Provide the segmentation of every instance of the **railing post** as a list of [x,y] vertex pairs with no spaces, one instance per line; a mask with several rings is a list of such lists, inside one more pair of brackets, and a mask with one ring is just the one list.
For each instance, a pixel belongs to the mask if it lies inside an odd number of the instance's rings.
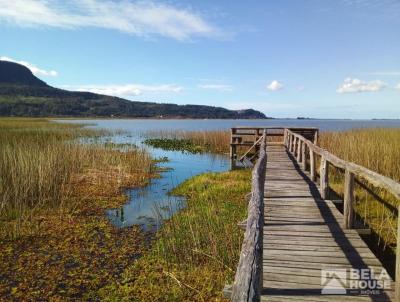
[[353,228],[354,212],[353,208],[354,198],[354,174],[349,171],[346,168],[345,172],[344,193],[344,227],[345,229],[349,229]]
[[323,157],[325,156],[321,156],[320,175],[320,192],[322,199],[326,199],[328,195],[328,188],[329,190],[328,183],[328,161]]
[[396,258],[395,281],[395,301],[398,302],[400,301],[400,205],[398,208],[397,228],[397,237],[396,254]]
[[298,140],[297,151],[297,155],[296,159],[298,163],[299,164],[300,164],[301,158],[301,150],[303,142],[299,139]]
[[293,150],[292,151],[294,157],[296,153],[297,140],[297,136],[296,138],[293,134],[293,148],[292,148]]
[[312,181],[314,181],[316,180],[315,161],[315,156],[314,151],[310,148],[309,147],[310,164],[310,176]]
[[236,132],[236,129],[232,128],[231,129],[231,137],[230,152],[230,156],[231,160],[235,158],[236,152],[236,147],[237,146],[233,145],[234,144],[234,140],[233,136]]
[[293,134],[291,134],[291,141],[290,152],[293,153],[295,144],[295,136],[294,138]]
[[301,166],[303,170],[306,170],[306,146],[307,146],[305,142],[302,142],[301,155]]
[[286,129],[283,129],[283,145],[287,147],[287,136]]

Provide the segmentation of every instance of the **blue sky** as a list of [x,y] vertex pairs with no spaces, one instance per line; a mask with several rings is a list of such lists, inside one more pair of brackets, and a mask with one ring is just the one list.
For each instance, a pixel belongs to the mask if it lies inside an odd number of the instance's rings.
[[253,108],[275,117],[366,118],[400,118],[400,0],[332,0],[194,1],[62,0],[0,0],[0,59],[23,62],[39,77],[51,85],[67,89],[92,91],[119,96],[133,100],[221,106],[234,109]]

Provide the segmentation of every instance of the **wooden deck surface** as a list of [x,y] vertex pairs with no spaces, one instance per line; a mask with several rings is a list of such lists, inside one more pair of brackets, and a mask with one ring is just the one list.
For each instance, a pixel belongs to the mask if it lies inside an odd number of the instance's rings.
[[[265,221],[263,243],[263,280],[262,301],[379,301],[393,301],[394,290],[389,290],[380,295],[361,296],[343,295],[321,295],[321,269],[371,268],[380,273],[382,265],[359,236],[355,230],[344,230],[342,226],[342,215],[331,201],[322,200],[316,186],[297,165],[283,146],[268,146],[267,151],[268,158],[265,188]],[[394,289],[394,281],[391,286]]]

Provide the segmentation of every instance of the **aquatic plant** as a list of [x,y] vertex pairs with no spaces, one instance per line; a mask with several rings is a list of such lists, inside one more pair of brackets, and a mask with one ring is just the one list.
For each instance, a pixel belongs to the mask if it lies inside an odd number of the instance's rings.
[[179,151],[193,153],[191,154],[201,153],[205,151],[204,147],[195,145],[192,141],[188,139],[166,138],[152,138],[150,139],[145,139],[144,143],[151,146],[155,148],[160,148],[164,150]]

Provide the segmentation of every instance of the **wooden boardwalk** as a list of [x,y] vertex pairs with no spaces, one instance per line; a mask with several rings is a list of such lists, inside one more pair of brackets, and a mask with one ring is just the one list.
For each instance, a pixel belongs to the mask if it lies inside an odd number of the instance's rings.
[[[309,175],[300,168],[284,146],[267,146],[267,165],[264,198],[264,215],[265,223],[263,231],[263,287],[261,293],[261,301],[286,301],[391,301],[394,296],[394,282],[392,282],[392,290],[386,290],[383,294],[366,296],[344,295],[331,295],[321,294],[321,272],[332,269],[369,268],[373,269],[378,275],[382,269],[382,265],[359,236],[356,230],[343,228],[343,216],[331,201],[322,199],[315,183],[310,180]],[[331,287],[340,287],[341,283],[330,283]],[[353,278],[347,273],[347,281]]]

